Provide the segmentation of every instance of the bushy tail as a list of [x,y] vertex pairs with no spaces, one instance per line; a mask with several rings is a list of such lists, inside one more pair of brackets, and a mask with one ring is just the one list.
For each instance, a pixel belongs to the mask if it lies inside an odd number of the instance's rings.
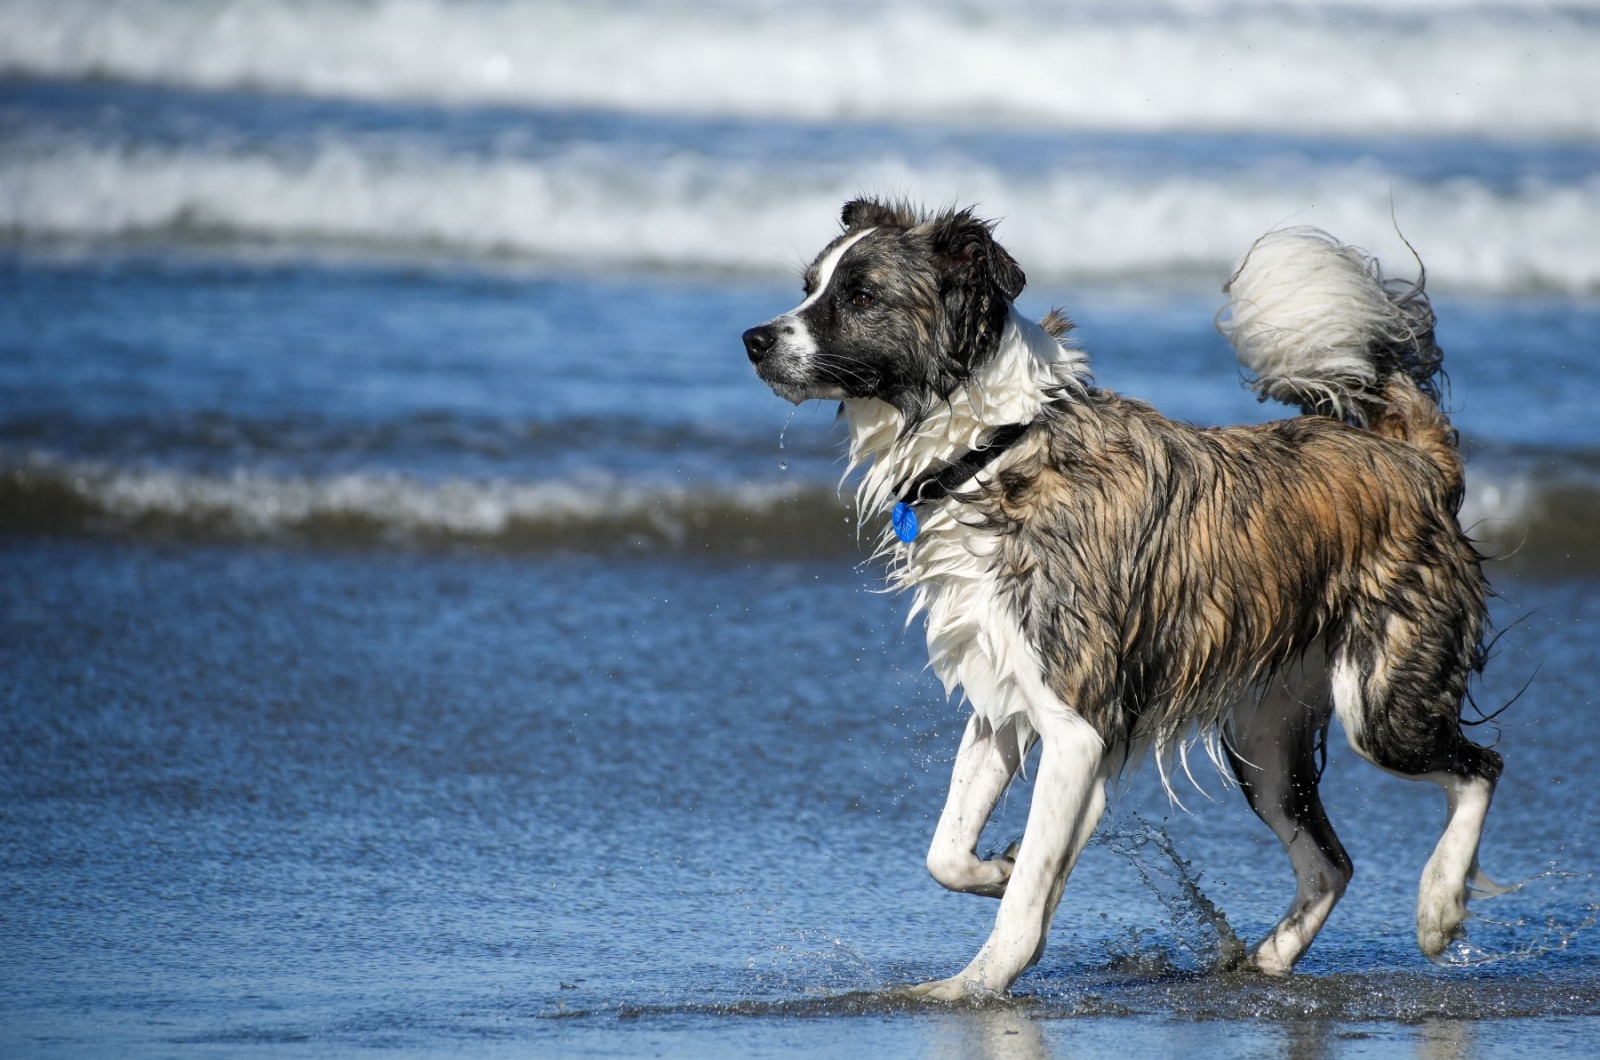
[[1223,291],[1232,297],[1217,321],[1219,329],[1235,348],[1241,365],[1253,375],[1252,387],[1262,399],[1270,398],[1314,412],[1362,424],[1374,404],[1381,404],[1382,385],[1391,375],[1404,374],[1437,403],[1442,354],[1434,339],[1435,317],[1420,277],[1416,282],[1385,279],[1377,261],[1314,227],[1297,227],[1273,231],[1260,238],[1246,253]]
[[1419,445],[1458,483],[1461,475],[1456,435],[1439,406],[1443,355],[1435,340],[1435,315],[1424,289],[1425,273],[1414,282],[1385,278],[1377,260],[1313,227],[1296,227],[1271,231],[1250,247],[1224,289],[1231,301],[1218,316],[1217,327],[1232,345],[1257,395],[1299,407],[1304,413],[1326,415]]

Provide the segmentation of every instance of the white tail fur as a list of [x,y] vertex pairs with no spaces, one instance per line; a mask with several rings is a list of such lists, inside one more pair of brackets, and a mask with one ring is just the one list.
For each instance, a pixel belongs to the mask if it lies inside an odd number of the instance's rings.
[[1423,292],[1423,282],[1386,281],[1376,260],[1315,227],[1295,227],[1268,232],[1247,251],[1224,289],[1231,301],[1218,316],[1217,329],[1232,343],[1242,367],[1253,376],[1250,386],[1262,397],[1359,423],[1383,376],[1405,370],[1430,394],[1440,355],[1433,341],[1433,313]]

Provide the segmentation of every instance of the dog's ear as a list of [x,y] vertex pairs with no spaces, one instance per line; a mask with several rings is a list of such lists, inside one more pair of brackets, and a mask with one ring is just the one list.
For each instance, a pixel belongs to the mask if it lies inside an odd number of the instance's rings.
[[890,225],[909,228],[917,219],[905,206],[893,203],[885,203],[875,199],[863,198],[847,202],[842,209],[841,224],[847,233],[863,228]]
[[935,245],[947,262],[950,283],[970,287],[988,283],[1008,301],[1016,300],[1026,285],[1025,274],[1013,257],[994,239],[990,224],[973,217],[970,210],[963,210],[941,220],[934,234]]
[[998,346],[1010,306],[1026,285],[1025,275],[1015,260],[994,239],[989,224],[974,217],[968,209],[937,219],[929,232],[935,254],[945,271],[941,280],[946,350],[955,361],[968,371],[982,365]]

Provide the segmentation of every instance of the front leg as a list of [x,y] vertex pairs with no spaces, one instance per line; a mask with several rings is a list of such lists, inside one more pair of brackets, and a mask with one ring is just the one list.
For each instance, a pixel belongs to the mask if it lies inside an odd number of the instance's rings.
[[970,964],[955,977],[912,987],[913,994],[943,1000],[1004,993],[1042,954],[1051,921],[1069,873],[1104,813],[1106,773],[1104,743],[1090,725],[1076,714],[1059,713],[1041,726],[1042,752],[1026,830],[990,937]]
[[939,883],[948,889],[999,898],[1004,893],[1014,860],[1006,855],[990,860],[980,860],[975,852],[983,829],[1010,781],[1020,767],[1024,749],[1011,732],[998,734],[987,720],[974,713],[969,722],[953,766],[948,796],[927,857],[927,869]]

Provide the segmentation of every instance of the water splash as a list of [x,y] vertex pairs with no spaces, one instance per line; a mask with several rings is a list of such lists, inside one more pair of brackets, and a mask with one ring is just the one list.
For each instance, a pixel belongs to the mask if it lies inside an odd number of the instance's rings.
[[1452,942],[1438,959],[1438,964],[1455,967],[1474,967],[1531,961],[1569,950],[1581,935],[1600,923],[1600,900],[1591,895],[1586,901],[1573,902],[1568,892],[1573,885],[1600,881],[1595,875],[1552,868],[1517,885],[1517,889],[1494,903],[1499,916],[1485,915],[1480,901],[1472,905],[1468,923],[1469,936]]
[[855,991],[880,989],[885,981],[861,952],[845,940],[825,931],[801,929],[782,932],[771,947],[747,959],[746,967],[762,987],[781,994],[824,995],[846,990]]
[[1223,912],[1200,888],[1201,876],[1177,851],[1167,830],[1132,813],[1130,824],[1107,828],[1096,835],[1094,841],[1127,860],[1169,916],[1175,950],[1163,951],[1154,929],[1133,929],[1126,945],[1112,944],[1114,962],[1129,971],[1159,974],[1174,971],[1224,972],[1240,966],[1247,951]]

